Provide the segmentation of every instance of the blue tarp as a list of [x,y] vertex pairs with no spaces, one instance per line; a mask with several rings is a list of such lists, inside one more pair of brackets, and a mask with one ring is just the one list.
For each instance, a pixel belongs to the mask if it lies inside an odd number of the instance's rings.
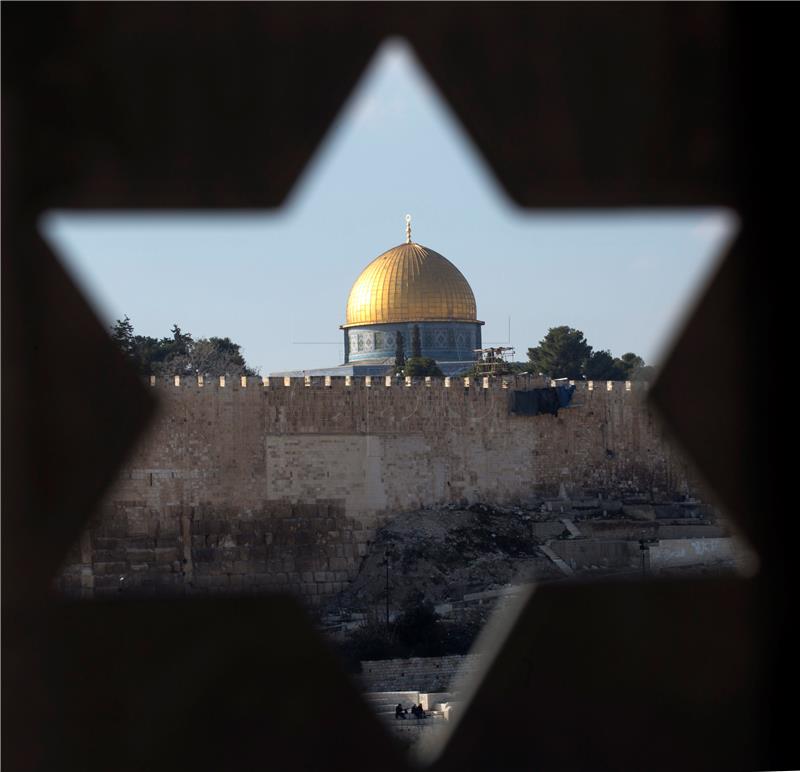
[[511,412],[520,415],[535,415],[546,414],[557,415],[559,409],[567,407],[571,401],[575,386],[571,385],[527,390],[514,390],[513,395],[513,402]]
[[560,385],[556,387],[558,395],[559,405],[560,408],[564,408],[568,406],[572,398],[576,386],[574,385]]

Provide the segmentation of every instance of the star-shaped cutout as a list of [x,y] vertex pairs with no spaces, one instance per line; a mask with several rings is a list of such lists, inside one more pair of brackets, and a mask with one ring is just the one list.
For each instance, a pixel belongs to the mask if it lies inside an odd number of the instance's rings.
[[[175,608],[174,604],[168,604],[166,615],[162,615],[156,608],[157,604],[153,604],[150,612],[143,610],[140,616],[134,610],[129,613],[115,615],[115,611],[124,607],[87,606],[85,614],[93,618],[90,624],[83,626],[77,615],[83,612],[72,613],[69,609],[65,618],[60,618],[56,608],[49,609],[47,617],[47,631],[51,636],[49,645],[43,645],[45,639],[41,618],[29,618],[19,605],[14,607],[18,613],[14,641],[16,646],[10,650],[17,656],[23,651],[19,646],[20,640],[20,630],[24,629],[30,637],[31,645],[26,653],[25,667],[17,670],[17,678],[23,678],[22,682],[27,688],[24,701],[19,700],[23,693],[19,688],[12,694],[18,701],[14,704],[16,722],[12,725],[16,731],[13,735],[16,760],[23,760],[23,764],[14,764],[21,769],[34,767],[45,768],[53,767],[64,768],[69,764],[63,764],[64,760],[78,764],[83,768],[107,768],[111,766],[126,768],[130,762],[130,768],[135,768],[136,762],[144,763],[152,768],[159,767],[165,758],[168,766],[173,767],[176,765],[198,763],[194,768],[202,768],[204,761],[202,750],[202,740],[208,737],[209,725],[213,727],[225,726],[225,737],[235,741],[236,725],[226,725],[218,711],[219,700],[225,700],[225,696],[218,690],[209,694],[213,698],[210,716],[220,719],[221,723],[212,720],[210,724],[187,722],[179,723],[181,727],[189,727],[190,731],[183,735],[184,747],[188,747],[186,754],[176,759],[174,754],[179,750],[176,738],[168,737],[163,744],[146,744],[156,735],[152,730],[143,734],[144,742],[137,753],[131,751],[139,738],[133,736],[124,741],[119,731],[126,726],[136,726],[125,721],[126,715],[116,715],[106,716],[107,721],[103,726],[113,726],[116,731],[111,735],[100,733],[101,743],[94,742],[91,744],[85,743],[87,726],[87,722],[75,722],[73,726],[74,730],[72,734],[63,730],[71,725],[63,723],[64,715],[79,704],[82,710],[91,705],[94,709],[84,714],[93,718],[103,714],[104,709],[108,713],[109,703],[93,704],[90,697],[102,694],[95,678],[89,679],[86,684],[72,682],[67,686],[64,679],[73,663],[70,655],[92,656],[92,644],[102,630],[108,630],[110,634],[104,639],[106,644],[112,643],[114,634],[118,635],[117,642],[111,646],[100,646],[96,648],[98,666],[96,673],[100,673],[105,669],[112,685],[123,682],[135,685],[143,685],[136,676],[147,671],[147,665],[158,661],[156,651],[162,653],[179,651],[182,656],[198,651],[197,644],[203,640],[214,641],[207,626],[212,623],[209,614],[212,604],[204,604],[201,609],[202,623],[198,626],[187,625],[184,629],[188,633],[196,632],[191,638],[190,646],[180,645],[175,633],[164,620],[171,615]],[[663,584],[657,592],[644,591],[643,602],[639,604],[623,603],[617,602],[620,596],[617,587],[613,593],[607,588],[593,588],[593,592],[588,594],[584,592],[585,588],[573,588],[573,597],[581,600],[577,605],[569,603],[555,603],[543,606],[540,599],[546,596],[545,592],[539,593],[532,601],[531,612],[536,611],[539,625],[537,632],[539,641],[563,642],[565,634],[569,632],[569,620],[580,620],[588,610],[603,611],[598,616],[599,623],[608,634],[610,645],[599,648],[601,662],[599,668],[603,677],[598,676],[598,671],[589,670],[586,674],[586,678],[591,679],[598,685],[607,684],[615,689],[615,694],[640,695],[644,704],[651,705],[655,703],[651,694],[639,690],[626,692],[618,690],[619,684],[608,678],[615,672],[613,668],[608,667],[607,654],[613,652],[617,654],[621,651],[617,645],[620,639],[613,634],[614,630],[625,631],[624,625],[616,628],[609,621],[622,621],[614,618],[615,613],[623,609],[635,619],[651,619],[647,615],[649,611],[652,615],[667,612],[660,617],[677,624],[669,628],[673,634],[680,631],[681,609],[687,611],[686,624],[694,630],[697,626],[697,615],[705,612],[710,607],[708,601],[713,597],[713,587],[711,593],[702,592],[706,604],[694,613],[691,606],[686,606],[687,592],[681,592],[682,588],[677,586],[668,588]],[[459,758],[459,751],[465,762],[461,768],[492,758],[501,766],[519,761],[526,763],[532,756],[512,756],[512,750],[520,751],[524,746],[520,744],[519,740],[528,738],[520,734],[520,729],[524,732],[530,729],[532,722],[525,720],[523,727],[513,723],[510,728],[514,730],[512,734],[500,734],[504,727],[495,722],[491,725],[498,731],[490,740],[484,741],[480,747],[480,752],[467,759],[464,751],[475,747],[471,740],[478,734],[459,743],[456,737],[442,758],[442,764],[453,763]],[[205,662],[210,663],[216,675],[224,672],[219,666],[220,659],[228,650],[231,654],[243,645],[244,635],[239,635],[237,625],[233,618],[221,618],[225,628],[219,630],[220,637],[216,638],[217,645],[210,653],[210,658]],[[693,703],[698,710],[688,720],[694,721],[696,726],[703,725],[703,719],[712,718],[712,724],[705,723],[711,730],[703,739],[708,746],[718,751],[727,745],[719,739],[722,728],[721,722],[713,723],[713,718],[728,715],[741,715],[741,710],[736,709],[723,714],[703,709],[710,703]],[[47,286],[47,282],[35,284],[24,280],[25,273],[14,274],[12,278],[16,285],[28,293],[22,296],[27,301],[37,301],[46,313],[51,307],[67,308],[69,305],[63,291],[50,298],[42,294],[37,295],[32,289]],[[633,664],[633,671],[642,663],[641,656],[648,641],[652,641],[653,645],[658,647],[659,651],[663,650],[663,639],[656,635],[646,637],[642,630],[646,633],[651,630],[650,624],[636,627],[625,640],[630,641],[638,640],[640,645],[633,646],[632,650],[640,657],[636,659],[628,659],[620,663],[630,668]],[[536,663],[530,659],[525,659],[515,655],[515,645],[517,649],[516,655],[532,652],[526,644],[526,635],[516,635],[509,641],[506,649],[514,660],[525,667],[525,678],[514,681],[518,686],[530,685],[530,674],[535,671]],[[138,627],[142,632],[143,637],[139,639],[135,653],[136,657],[125,660],[117,660],[117,670],[114,669],[114,659],[110,652],[125,654],[120,636],[124,636],[125,631],[133,631]],[[732,632],[735,636],[727,640],[736,651],[747,655],[747,647],[740,644],[749,640],[748,631],[724,626],[715,633],[709,632],[709,641],[713,644],[723,639],[718,633]],[[351,754],[347,760],[348,765],[364,764],[372,769],[380,766],[381,762],[385,761],[391,767],[393,755],[387,748],[379,748],[367,760],[358,754]],[[619,745],[611,742],[609,745],[594,749],[591,763],[595,768],[627,765],[632,760],[624,757],[622,759],[603,755],[611,748]],[[681,747],[682,738],[676,736],[674,731],[676,723],[664,725],[665,732],[669,732],[668,743],[658,747],[656,760],[666,764],[670,757],[669,753]],[[28,234],[33,234],[34,219],[33,215],[36,211],[36,202],[26,198],[25,204],[28,208],[22,212],[27,216],[18,218],[15,223],[18,232],[24,232],[27,228]],[[76,388],[72,392],[82,405],[87,403],[87,397],[96,396],[96,407],[98,416],[102,416],[101,407],[113,403],[103,396],[102,388],[81,392]],[[63,336],[64,343],[70,339],[69,329],[86,331],[93,326],[85,320],[85,316],[66,316],[60,320],[67,328],[67,334]],[[26,243],[20,240],[17,247],[31,263],[40,267],[47,264],[47,258],[41,255],[37,258],[35,250],[31,250],[31,235]],[[746,658],[737,657],[731,659],[731,664],[744,663],[744,668],[733,668],[731,681],[736,684],[749,683]],[[303,623],[292,623],[292,612],[286,610],[280,611],[277,606],[273,606],[272,611],[276,612],[274,617],[269,620],[271,630],[277,621],[285,621],[299,633]],[[564,656],[564,651],[555,645],[548,650],[545,646],[544,650],[551,653],[558,665],[550,670],[567,672],[570,664],[569,658]],[[581,638],[594,640],[601,629],[596,626],[588,625],[588,634],[586,625],[578,625],[570,639],[579,642]],[[745,619],[750,609],[735,601],[726,605],[722,612],[732,619]],[[346,715],[344,722],[334,713],[326,713],[326,719],[333,725],[344,727],[347,720],[353,726],[359,724],[367,728],[356,715]],[[551,697],[559,693],[559,688],[563,691],[564,687],[570,685],[576,686],[580,681],[571,678],[560,681],[556,684],[545,682],[549,688],[545,693]],[[256,615],[252,610],[239,608],[247,630],[256,636],[260,629],[252,623]],[[110,40],[125,41],[125,36],[120,37],[116,28],[121,17],[111,14],[111,22],[106,29],[106,34]],[[45,404],[46,399],[41,389],[30,387],[29,403],[39,408]],[[48,743],[37,745],[35,741],[41,741],[45,736],[40,730],[43,715],[47,715],[47,710],[52,710],[52,720],[49,724]],[[84,514],[82,507],[87,498],[77,498],[67,503],[76,508],[76,512],[67,512],[64,514],[73,519]],[[519,702],[519,692],[516,697],[512,695],[506,699],[517,707],[515,717],[526,717],[524,709],[528,701]],[[52,275],[52,287],[68,288],[69,284],[57,273],[48,274],[45,279]],[[209,766],[213,763],[215,769],[225,765],[216,751],[205,759]],[[574,694],[574,701],[569,701],[570,694],[562,695],[565,699],[564,705],[579,704],[585,695],[584,690]],[[674,668],[658,670],[645,671],[655,679],[663,678],[663,674],[673,672]],[[224,640],[224,629],[230,629],[237,633],[232,636],[230,649],[226,650]],[[189,700],[186,704],[192,706],[193,716],[198,715],[204,706],[196,700]],[[665,603],[664,592],[675,591],[676,604],[672,607]],[[17,321],[26,320],[20,303],[14,305],[13,312]],[[57,54],[73,60],[81,61],[80,55],[76,57],[74,51],[67,49],[66,53],[60,49]],[[150,701],[158,702],[159,697],[152,688],[147,690],[147,707],[150,708]],[[604,699],[598,710],[616,710],[619,706]],[[74,35],[79,27],[75,26],[72,19],[67,16],[66,30]],[[120,456],[110,453],[104,468],[111,468]],[[36,340],[58,340],[58,337],[52,334],[52,328],[48,328],[47,333]],[[236,676],[235,683],[240,684],[243,677],[243,670],[239,667],[232,671]],[[561,754],[559,766],[571,766],[570,756]],[[238,688],[235,698],[238,705],[243,705],[247,702],[242,700],[244,690]],[[236,753],[243,745],[235,742],[231,747],[232,757],[238,762]],[[149,200],[154,204],[159,203],[159,193],[151,189]],[[11,499],[13,505],[23,511],[21,495]],[[747,766],[747,757],[740,756],[730,761]],[[197,678],[193,677],[186,680],[183,684],[193,688],[197,683]],[[15,362],[24,362],[24,357],[15,349],[13,353]],[[287,651],[279,645],[271,647],[272,653],[279,654]],[[675,721],[674,713],[668,710],[662,715],[670,721]],[[664,684],[662,680],[655,683],[651,682],[654,691],[659,691]],[[710,682],[712,687],[716,687],[725,680],[717,677]],[[711,705],[721,705],[727,695],[722,694],[720,700],[712,700]],[[116,629],[104,627],[103,618],[110,620],[112,625],[116,625]],[[38,147],[44,148],[41,142],[42,134],[33,134],[35,141],[39,142]],[[685,707],[687,702],[679,698],[687,696],[682,693],[675,704]],[[530,699],[537,695],[526,686],[525,694]],[[158,758],[158,751],[166,748],[170,751],[165,756]],[[15,396],[22,397],[25,391],[21,387],[14,392]],[[280,739],[280,731],[276,732],[273,726],[273,734],[267,737]],[[610,603],[605,607],[602,602],[597,599],[603,595]],[[112,758],[102,756],[105,751],[111,754],[122,754],[122,758],[116,755]],[[35,121],[29,121],[27,128],[39,128]],[[26,373],[37,373],[35,366],[28,366]],[[696,592],[709,589],[707,586],[690,588]],[[58,684],[61,691],[54,692],[47,688]],[[25,529],[30,528],[24,520],[20,520],[20,528]],[[25,549],[30,545],[16,541],[16,546]],[[61,631],[69,628],[73,631],[60,638]],[[477,712],[473,716],[479,720],[488,716]],[[39,680],[24,679],[32,674],[38,674]],[[56,508],[46,504],[42,509],[47,509],[49,514]],[[574,741],[574,732],[567,735],[566,742]],[[717,600],[724,601],[726,596],[724,592],[718,594]],[[733,726],[732,732],[741,738],[742,734],[735,731],[741,726]],[[91,486],[83,486],[89,494],[88,499],[91,500]],[[340,98],[340,94],[334,94],[331,99],[334,103]],[[717,603],[713,608],[716,613],[724,603]],[[120,120],[123,116],[115,113],[111,120]],[[29,419],[27,423],[22,423],[25,427],[36,426]],[[49,463],[59,458],[43,456]],[[585,649],[576,649],[576,654],[585,655]],[[658,738],[658,733],[652,733],[653,725],[649,724],[652,737]],[[280,728],[291,725],[288,720],[280,724]],[[516,738],[516,742],[506,744],[505,739]],[[25,405],[24,399],[18,399],[14,404]],[[65,463],[70,462],[69,456],[61,454]],[[291,746],[287,743],[278,746],[287,750]],[[608,691],[600,689],[596,693],[608,695]],[[53,301],[51,306],[41,302],[49,299]],[[21,464],[19,468],[27,474],[27,467]],[[126,439],[121,431],[117,431],[116,436]],[[95,166],[95,172],[102,171],[102,165]],[[158,640],[159,632],[165,636],[165,640]],[[542,666],[547,667],[546,659],[541,659]],[[4,512],[4,522],[7,528],[8,519]],[[687,745],[687,747],[701,747],[702,743],[695,745]],[[269,642],[269,633],[265,630],[265,638]],[[621,669],[617,671],[620,675],[625,675],[625,671]],[[492,683],[497,676],[493,675],[488,683]],[[745,700],[736,703],[740,706],[745,705]],[[8,540],[8,533],[6,529],[3,536]],[[220,684],[220,680],[216,677],[213,683]],[[81,304],[73,304],[73,308],[78,309]],[[468,716],[465,716],[464,726],[468,726],[467,722]],[[58,346],[52,349],[53,354],[58,351]],[[597,714],[593,714],[593,720],[598,721]],[[27,476],[24,480],[29,483],[31,478]],[[120,703],[114,703],[112,707],[117,708]],[[724,729],[731,730],[731,725],[727,725]],[[637,590],[642,590],[646,585],[641,585]],[[47,569],[47,561],[44,561],[45,572]],[[126,32],[130,32],[130,27],[126,25]],[[98,351],[102,350],[102,345],[98,344]],[[15,524],[15,536],[19,535]],[[27,738],[34,742],[26,744]],[[715,756],[714,760],[719,762],[719,756]],[[346,82],[347,77],[343,77],[341,82]],[[573,759],[580,759],[580,756],[572,756]],[[290,762],[290,757],[285,757],[286,762]],[[659,717],[651,712],[647,715]],[[168,691],[167,697],[175,692]],[[48,364],[52,367],[52,362],[57,360],[51,360]],[[121,673],[127,669],[127,676]],[[30,362],[38,361],[31,357]],[[160,617],[163,625],[158,624]],[[690,666],[684,661],[685,668]],[[352,70],[352,58],[349,62]],[[92,357],[92,362],[99,361]],[[629,711],[624,716],[631,716]],[[176,682],[181,685],[179,677]],[[268,725],[266,732],[271,731]],[[253,756],[245,757],[252,760]],[[9,274],[3,274],[8,279]],[[95,324],[95,330],[100,329]],[[52,468],[53,464],[49,466],[44,468]],[[186,672],[191,672],[190,666]],[[652,757],[646,761],[652,762]],[[94,635],[89,634],[93,629]],[[537,726],[533,723],[534,731]],[[61,544],[65,543],[61,537]],[[554,638],[554,631],[558,632]],[[591,733],[587,726],[587,733]],[[5,664],[8,668],[8,659]],[[547,613],[551,615],[548,620]],[[479,704],[477,710],[482,708]],[[31,117],[29,112],[26,117]],[[539,603],[539,608],[534,606]],[[170,683],[170,688],[175,685]],[[248,744],[248,749],[253,746]],[[4,561],[6,568],[8,563]],[[229,606],[232,610],[235,606]],[[19,664],[18,660],[13,664]],[[496,753],[499,747],[500,753]],[[548,621],[551,626],[547,627]],[[322,762],[328,764],[327,760]],[[96,96],[96,91],[92,93]],[[477,726],[473,721],[473,726]],[[641,760],[637,758],[637,763]]]

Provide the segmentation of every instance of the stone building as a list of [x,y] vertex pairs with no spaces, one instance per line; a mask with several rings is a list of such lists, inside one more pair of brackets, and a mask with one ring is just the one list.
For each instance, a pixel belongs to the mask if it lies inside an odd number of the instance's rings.
[[410,216],[406,216],[406,242],[392,248],[375,258],[360,274],[351,288],[347,302],[345,323],[340,326],[344,333],[344,363],[337,367],[272,374],[277,375],[385,375],[391,372],[395,363],[398,335],[402,335],[405,356],[410,357],[416,327],[420,338],[421,356],[435,359],[445,375],[452,375],[468,370],[476,359],[475,350],[481,348],[481,326],[485,323],[478,320],[475,296],[467,280],[455,265],[434,250],[412,241]]

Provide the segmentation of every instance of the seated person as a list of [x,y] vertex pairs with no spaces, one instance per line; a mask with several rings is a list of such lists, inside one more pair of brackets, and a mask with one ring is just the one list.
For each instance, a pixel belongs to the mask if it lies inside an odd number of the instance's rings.
[[406,715],[407,711],[403,709],[401,704],[396,705],[395,716],[396,719],[406,719]]

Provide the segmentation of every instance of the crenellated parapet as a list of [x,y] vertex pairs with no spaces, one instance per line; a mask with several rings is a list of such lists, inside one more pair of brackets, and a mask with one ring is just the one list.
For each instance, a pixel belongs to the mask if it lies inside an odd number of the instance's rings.
[[460,389],[478,392],[483,390],[490,391],[525,390],[568,384],[574,386],[576,395],[583,392],[645,393],[650,383],[643,381],[552,380],[546,377],[526,375],[473,377],[469,376],[437,377],[351,376],[214,376],[174,375],[167,377],[150,376],[147,380],[148,385],[157,389],[210,390],[251,391],[247,393],[263,391],[304,390],[356,391],[366,389],[426,389],[456,391]]

